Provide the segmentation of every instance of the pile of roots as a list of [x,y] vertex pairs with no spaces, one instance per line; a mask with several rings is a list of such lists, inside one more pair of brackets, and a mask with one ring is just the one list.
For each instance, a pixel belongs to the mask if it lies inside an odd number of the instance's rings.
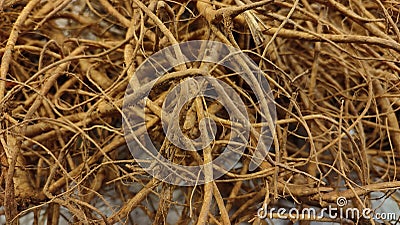
[[[2,0],[0,4],[0,98],[1,134],[0,221],[9,224],[268,224],[288,224],[298,221],[305,225],[313,221],[349,224],[395,224],[399,218],[380,218],[359,215],[327,216],[296,216],[286,211],[268,213],[267,209],[314,209],[318,212],[329,207],[338,208],[375,209],[374,201],[384,199],[400,205],[399,181],[400,133],[400,3],[395,0],[267,0],[260,1],[242,0],[120,0],[86,1],[82,0],[28,1]],[[246,81],[228,69],[218,68],[208,74],[231,86],[245,103],[252,131],[243,154],[233,168],[215,181],[192,186],[183,186],[168,184],[148,174],[132,156],[126,142],[122,119],[125,91],[140,65],[162,48],[192,40],[212,40],[239,49],[251,58],[262,72],[272,91],[276,113],[272,143],[265,158],[254,171],[249,166],[258,141],[252,134],[260,131],[260,106]],[[145,128],[161,155],[182,166],[200,165],[218,157],[233,131],[226,109],[209,99],[197,97],[183,107],[177,119],[188,138],[195,139],[201,132],[200,122],[205,113],[214,120],[217,131],[211,145],[201,152],[186,151],[172,144],[164,132],[160,117],[164,99],[174,87],[189,77],[202,76],[194,72],[179,76],[180,66],[168,72],[175,75],[154,86],[146,103]],[[187,67],[193,70],[204,67],[202,63],[188,63]]]

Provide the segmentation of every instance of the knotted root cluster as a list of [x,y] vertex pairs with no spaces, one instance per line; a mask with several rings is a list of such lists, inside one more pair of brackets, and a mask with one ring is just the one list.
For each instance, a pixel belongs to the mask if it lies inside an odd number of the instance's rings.
[[[267,224],[273,218],[285,218],[285,222],[301,220],[305,225],[312,221],[352,224],[396,223],[397,218],[388,218],[384,221],[360,216],[329,217],[295,216],[287,212],[259,214],[271,208],[314,209],[318,212],[329,207],[355,208],[361,211],[366,208],[375,209],[377,200],[394,202],[397,209],[400,202],[399,185],[400,121],[400,4],[394,0],[265,0],[261,1],[239,0],[192,0],[166,1],[158,0],[86,1],[80,0],[26,1],[2,0],[0,4],[0,86],[1,112],[0,158],[1,162],[0,199],[2,204],[0,221],[9,224],[67,224]],[[249,168],[258,143],[257,134],[261,132],[262,107],[248,83],[232,70],[200,62],[182,64],[173,68],[154,86],[146,100],[143,131],[147,131],[159,154],[178,165],[193,166],[209,162],[221,155],[234,130],[236,121],[230,121],[228,110],[217,101],[201,96],[192,99],[184,105],[175,119],[186,136],[191,139],[202,138],[204,127],[200,121],[206,117],[213,119],[216,130],[211,144],[200,151],[187,151],[174,145],[165,135],[161,121],[163,103],[174,88],[186,79],[207,75],[218,79],[229,85],[243,101],[249,119],[250,135],[243,146],[245,150],[233,167],[217,180],[193,186],[182,186],[165,183],[149,175],[133,157],[128,148],[123,129],[123,110],[125,91],[142,64],[157,52],[167,47],[192,40],[216,41],[240,50],[253,60],[271,87],[276,114],[268,154],[254,171]],[[383,211],[387,203],[378,206]]]

